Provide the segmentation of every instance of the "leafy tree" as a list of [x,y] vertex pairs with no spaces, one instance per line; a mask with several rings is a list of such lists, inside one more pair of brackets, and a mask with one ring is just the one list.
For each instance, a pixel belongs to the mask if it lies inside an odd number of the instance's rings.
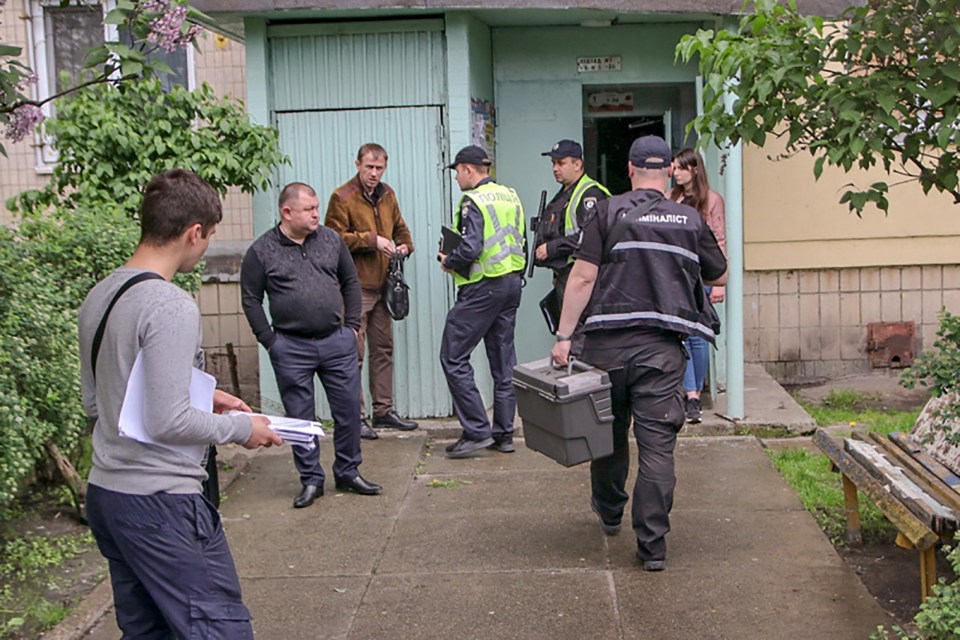
[[[208,86],[190,92],[178,87],[165,94],[158,79],[92,87],[61,103],[57,117],[48,123],[63,162],[55,170],[48,188],[15,197],[21,217],[14,229],[0,229],[0,422],[5,438],[0,453],[0,505],[12,500],[18,488],[31,478],[66,480],[78,506],[86,490],[77,471],[81,440],[88,428],[81,404],[79,385],[79,359],[76,328],[77,310],[89,288],[130,257],[140,232],[133,215],[139,207],[142,187],[154,173],[177,166],[194,170],[222,193],[234,185],[248,191],[266,187],[277,163],[284,162],[276,130],[252,124],[238,101],[216,98]],[[183,284],[197,286],[197,277]]]
[[[788,156],[805,150],[815,157],[814,174],[819,179],[825,163],[849,171],[856,166],[866,170],[879,164],[902,182],[918,181],[926,194],[932,189],[951,194],[960,205],[958,182],[960,159],[956,150],[960,117],[960,0],[873,0],[843,12],[842,21],[829,22],[820,17],[800,15],[793,0],[786,6],[774,0],[755,0],[752,12],[741,16],[738,30],[702,30],[681,39],[676,55],[687,62],[699,56],[699,66],[709,91],[702,114],[692,124],[700,136],[700,144],[746,141],[762,147],[769,134],[785,140]],[[859,214],[869,201],[886,212],[889,183],[878,182],[863,188],[851,184],[840,200]],[[732,104],[725,104],[725,93],[732,96]]]
[[54,169],[48,185],[42,189],[24,192],[7,202],[8,209],[34,215],[53,205],[94,210],[99,207],[117,205],[131,216],[138,212],[142,188],[154,173],[171,168],[187,168],[194,171],[225,195],[228,186],[237,186],[248,193],[268,187],[275,166],[285,158],[278,149],[278,137],[275,129],[253,125],[240,102],[230,98],[218,99],[209,84],[192,91],[176,85],[166,92],[157,78],[118,85],[94,86],[61,104],[57,117],[47,123],[46,129],[54,138],[61,160]]
[[[60,92],[42,100],[37,100],[26,95],[29,86],[37,81],[35,73],[19,59],[22,54],[22,47],[0,43],[0,124],[5,124],[4,136],[16,143],[31,134],[44,118],[40,108],[44,104],[89,86],[133,79],[171,71],[166,63],[149,55],[158,50],[172,51],[193,43],[201,28],[194,23],[206,16],[189,6],[186,0],[117,0],[115,8],[105,16],[105,23],[116,25],[131,36],[132,44],[108,42],[89,51],[86,57],[84,78]],[[82,0],[61,0],[61,5],[79,4]],[[5,148],[0,143],[0,153],[6,155]]]

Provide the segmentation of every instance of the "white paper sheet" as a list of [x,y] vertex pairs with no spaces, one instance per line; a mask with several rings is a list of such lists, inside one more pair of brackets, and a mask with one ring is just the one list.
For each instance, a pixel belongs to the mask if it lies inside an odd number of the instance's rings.
[[[161,446],[181,453],[198,464],[202,462],[208,446],[204,444],[194,445],[177,445],[156,442],[148,433],[144,424],[144,403],[145,387],[143,367],[143,352],[139,351],[129,378],[119,418],[119,435],[145,443]],[[209,413],[213,412],[213,395],[216,388],[216,378],[196,368],[192,368],[190,387],[190,407]]]

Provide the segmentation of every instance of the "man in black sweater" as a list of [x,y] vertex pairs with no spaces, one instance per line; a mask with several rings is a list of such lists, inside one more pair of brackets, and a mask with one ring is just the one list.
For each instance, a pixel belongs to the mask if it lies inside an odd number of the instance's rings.
[[[244,257],[241,269],[242,306],[257,340],[267,349],[276,377],[286,414],[290,417],[313,420],[315,416],[314,375],[318,375],[328,399],[334,423],[335,460],[333,470],[337,489],[368,495],[380,494],[381,487],[362,478],[357,470],[361,462],[360,436],[361,422],[356,399],[360,393],[360,378],[357,354],[357,334],[360,324],[361,295],[358,277],[350,252],[336,232],[320,225],[317,194],[311,187],[302,183],[291,183],[282,190],[279,200],[281,222],[253,242]],[[293,446],[294,458],[303,488],[292,505],[296,508],[308,507],[324,493],[324,473],[319,461],[319,446],[309,450]],[[272,324],[267,319],[263,305],[264,293],[268,294]]]

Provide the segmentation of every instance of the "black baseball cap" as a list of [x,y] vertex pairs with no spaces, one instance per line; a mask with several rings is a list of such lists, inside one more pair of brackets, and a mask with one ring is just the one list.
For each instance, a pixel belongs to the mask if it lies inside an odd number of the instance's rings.
[[453,169],[459,164],[468,164],[484,166],[491,166],[492,162],[484,149],[476,145],[469,145],[458,151],[453,162],[446,168]]
[[582,159],[583,153],[581,145],[573,140],[564,139],[555,144],[550,151],[544,152],[540,155],[550,157],[553,159],[560,159],[565,157],[569,157],[578,159]]
[[650,135],[638,138],[632,143],[629,154],[629,161],[634,167],[644,169],[662,169],[670,166],[672,161],[672,152],[664,139],[658,136]]

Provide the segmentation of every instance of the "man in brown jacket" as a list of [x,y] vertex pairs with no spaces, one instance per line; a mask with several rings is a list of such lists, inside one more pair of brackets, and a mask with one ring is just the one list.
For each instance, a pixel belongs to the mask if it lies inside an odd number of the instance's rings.
[[[388,158],[386,150],[375,142],[360,146],[356,161],[357,175],[332,193],[326,213],[325,225],[338,232],[351,252],[360,279],[362,304],[360,329],[358,335],[358,352],[361,368],[363,363],[365,338],[369,338],[370,355],[369,384],[373,402],[373,427],[413,430],[418,426],[416,422],[401,418],[393,408],[393,347],[392,322],[382,295],[390,258],[396,253],[406,256],[413,252],[412,236],[401,215],[395,193],[392,188],[382,181]],[[367,439],[377,439],[377,433],[367,422],[362,392],[359,401],[363,424],[361,436]]]

